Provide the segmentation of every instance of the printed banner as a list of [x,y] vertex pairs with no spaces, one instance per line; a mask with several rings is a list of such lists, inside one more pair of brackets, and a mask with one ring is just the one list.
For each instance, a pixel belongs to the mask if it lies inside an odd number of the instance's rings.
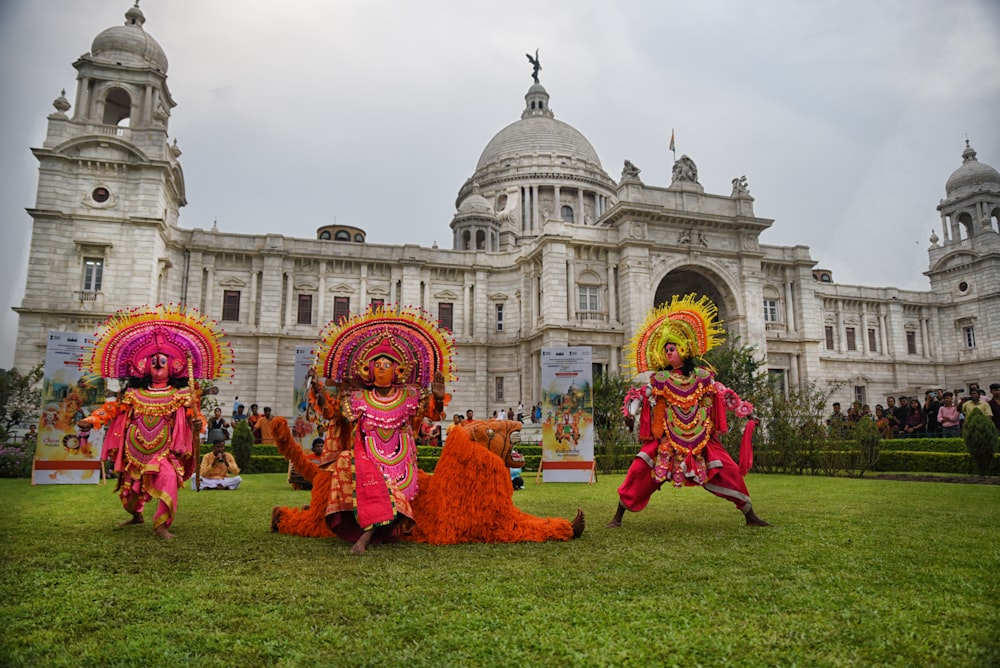
[[32,484],[96,484],[102,481],[100,455],[104,434],[103,430],[81,432],[76,426],[77,422],[105,403],[106,387],[104,380],[96,375],[83,372],[78,363],[83,346],[93,343],[91,335],[73,332],[50,331],[46,353],[38,436],[32,474]]
[[309,368],[314,364],[315,354],[312,346],[296,346],[294,373],[294,388],[293,405],[295,409],[295,417],[292,427],[292,433],[304,450],[309,451],[313,440],[318,436],[318,418],[312,411],[308,404],[308,399],[306,379]]
[[592,352],[589,346],[581,347],[543,348],[541,354],[542,407],[543,413],[542,438],[543,482],[590,482],[594,460],[593,408],[592,389]]

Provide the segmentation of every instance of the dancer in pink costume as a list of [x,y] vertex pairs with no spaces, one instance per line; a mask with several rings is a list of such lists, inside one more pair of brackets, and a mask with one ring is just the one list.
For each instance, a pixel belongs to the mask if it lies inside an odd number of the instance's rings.
[[217,378],[232,359],[230,348],[221,344],[221,332],[215,328],[215,323],[177,307],[160,305],[154,308],[140,307],[111,315],[96,336],[96,341],[85,364],[92,371],[106,377],[120,378],[123,388],[117,399],[109,402],[78,423],[81,430],[110,425],[104,440],[101,460],[112,459],[118,476],[117,490],[124,508],[131,516],[119,526],[144,523],[143,510],[148,499],[158,500],[153,522],[153,533],[164,539],[175,538],[169,530],[176,513],[178,488],[196,471],[199,434],[204,423],[197,386],[189,387],[188,383],[198,378]]

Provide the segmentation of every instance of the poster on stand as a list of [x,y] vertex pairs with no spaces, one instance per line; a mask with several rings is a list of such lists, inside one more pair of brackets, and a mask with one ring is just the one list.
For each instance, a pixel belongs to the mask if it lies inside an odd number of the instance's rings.
[[304,450],[309,451],[313,440],[318,436],[318,418],[313,412],[309,405],[306,379],[309,368],[314,364],[315,354],[312,346],[296,346],[294,373],[294,389],[293,404],[295,413],[292,425],[292,433],[296,440]]
[[542,473],[544,482],[591,482],[594,465],[594,445],[592,379],[592,352],[589,346],[542,348],[541,355],[542,410]]
[[32,473],[32,484],[96,484],[102,481],[102,465],[99,459],[104,435],[104,430],[82,431],[75,426],[77,422],[105,403],[107,394],[105,381],[99,376],[84,372],[79,363],[83,347],[94,343],[91,334],[50,330],[47,343],[38,434]]

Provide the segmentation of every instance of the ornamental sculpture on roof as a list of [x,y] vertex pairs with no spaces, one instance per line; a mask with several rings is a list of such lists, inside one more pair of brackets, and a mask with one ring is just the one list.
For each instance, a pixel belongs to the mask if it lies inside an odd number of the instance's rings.
[[535,54],[534,58],[529,52],[525,54],[527,58],[533,67],[532,77],[535,84],[539,84],[539,77],[538,75],[541,68],[540,61],[538,55],[538,50],[537,48]]

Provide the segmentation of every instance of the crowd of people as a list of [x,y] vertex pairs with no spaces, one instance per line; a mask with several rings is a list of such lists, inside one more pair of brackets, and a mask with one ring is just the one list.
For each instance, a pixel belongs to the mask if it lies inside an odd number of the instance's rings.
[[938,389],[926,391],[923,397],[891,396],[886,397],[886,405],[877,404],[873,412],[870,406],[856,401],[843,413],[840,402],[833,402],[832,411],[826,422],[830,435],[835,438],[844,438],[858,421],[865,416],[872,418],[883,438],[946,437],[961,437],[963,423],[973,411],[979,411],[991,419],[1000,434],[1000,382],[989,385],[989,396],[985,395],[978,384],[971,384],[967,393],[961,390],[949,391]]

